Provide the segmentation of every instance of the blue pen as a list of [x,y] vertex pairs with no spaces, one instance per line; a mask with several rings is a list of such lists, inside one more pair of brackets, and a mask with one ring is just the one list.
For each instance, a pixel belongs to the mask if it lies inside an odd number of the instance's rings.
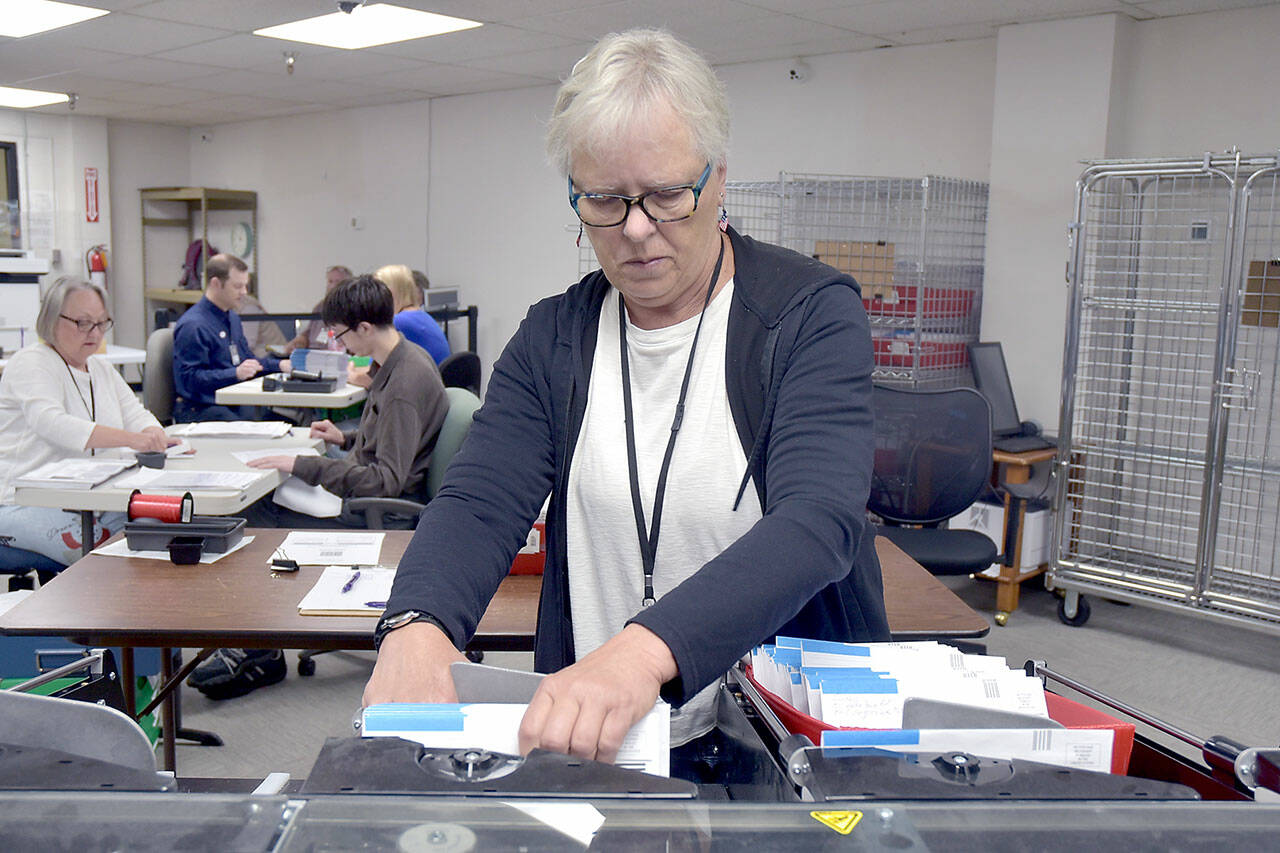
[[385,609],[387,605],[387,601],[369,601],[364,603],[367,608]]
[[345,594],[351,591],[354,585],[360,576],[360,572],[357,568],[341,589],[341,593]]

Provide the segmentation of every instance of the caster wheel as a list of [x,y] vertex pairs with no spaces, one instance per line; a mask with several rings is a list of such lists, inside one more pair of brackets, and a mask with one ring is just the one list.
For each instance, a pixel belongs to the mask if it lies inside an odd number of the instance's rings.
[[1074,627],[1082,626],[1087,622],[1091,614],[1091,608],[1086,598],[1082,595],[1077,598],[1076,611],[1074,615],[1068,615],[1067,608],[1067,603],[1065,598],[1059,601],[1057,610],[1060,621],[1067,625]]
[[1007,624],[1010,614],[1004,611],[1000,611],[994,616],[994,620],[997,626],[1003,627]]
[[299,658],[297,666],[298,675],[305,677],[309,677],[314,675],[316,671],[316,664],[313,658]]
[[464,654],[469,661],[473,663],[482,663],[484,658],[484,652],[481,650],[467,650]]

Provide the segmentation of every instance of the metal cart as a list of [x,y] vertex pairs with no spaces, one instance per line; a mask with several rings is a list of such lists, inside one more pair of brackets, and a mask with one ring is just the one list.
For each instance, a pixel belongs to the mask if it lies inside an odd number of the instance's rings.
[[1062,388],[1058,492],[1050,583],[1068,592],[1058,615],[1070,625],[1088,619],[1086,591],[1280,633],[1280,477],[1280,441],[1280,369],[1280,176],[1275,155],[1247,156],[1233,153],[1178,160],[1092,162],[1079,179],[1068,269],[1070,292]]
[[[797,174],[782,172],[777,181],[727,183],[725,202],[731,224],[741,233],[814,257],[852,275],[859,282],[872,329],[876,381],[919,388],[945,388],[971,384],[966,344],[978,340],[989,186],[981,182],[934,176],[911,178]],[[579,273],[583,276],[598,266],[588,240],[580,242]]]

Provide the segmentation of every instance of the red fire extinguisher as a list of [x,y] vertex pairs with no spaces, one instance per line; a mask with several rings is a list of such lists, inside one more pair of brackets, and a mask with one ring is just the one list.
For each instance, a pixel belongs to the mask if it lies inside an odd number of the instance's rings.
[[99,286],[105,290],[107,285],[107,249],[105,245],[100,244],[91,247],[86,253],[85,260],[90,282]]

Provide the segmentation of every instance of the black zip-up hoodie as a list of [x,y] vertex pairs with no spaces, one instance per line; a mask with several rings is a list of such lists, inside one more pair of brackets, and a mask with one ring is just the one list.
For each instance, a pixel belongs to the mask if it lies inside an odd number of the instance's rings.
[[[674,654],[680,676],[662,687],[662,697],[678,706],[721,675],[750,648],[778,634],[846,641],[888,640],[889,636],[873,530],[864,517],[873,455],[871,396],[872,355],[868,324],[855,280],[825,265],[788,250],[743,237],[730,229],[735,269],[726,351],[726,387],[733,416],[764,517],[731,546],[633,620],[660,636]],[[386,613],[421,609],[439,619],[459,648],[470,638],[548,493],[547,550],[535,648],[535,669],[550,673],[575,661],[566,557],[566,491],[572,454],[584,415],[601,303],[612,288],[599,270],[560,295],[535,303],[497,362],[482,406],[436,497],[429,504],[400,566]]]

